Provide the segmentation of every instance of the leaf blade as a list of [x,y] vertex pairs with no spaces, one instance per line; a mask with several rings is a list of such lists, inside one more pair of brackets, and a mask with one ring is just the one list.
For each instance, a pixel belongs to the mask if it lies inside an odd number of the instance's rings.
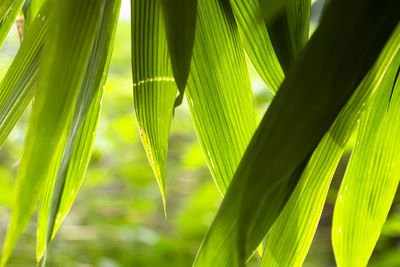
[[251,88],[243,52],[240,42],[232,11],[228,2],[223,5],[217,1],[200,0],[198,4],[197,30],[193,53],[193,58],[186,96],[197,136],[210,171],[220,192],[224,194],[236,169],[255,128],[255,119]]
[[[81,70],[85,67],[94,38],[94,30],[97,26],[99,15],[102,11],[102,1],[57,1],[51,8],[52,13],[48,19],[55,20],[50,29],[49,36],[46,42],[44,62],[41,67],[39,86],[35,96],[35,101],[32,111],[23,156],[18,174],[8,231],[2,254],[1,265],[5,264],[17,240],[35,209],[39,194],[40,188],[47,176],[47,171],[41,162],[48,162],[47,167],[56,160],[52,153],[59,150],[63,133],[67,127],[71,116],[75,100],[78,94],[79,85],[83,77]],[[68,58],[68,64],[57,64]]]
[[337,263],[341,266],[363,266],[367,264],[377,241],[393,200],[399,181],[400,169],[398,163],[400,157],[396,149],[400,142],[399,126],[392,124],[400,118],[399,101],[400,83],[396,80],[400,66],[400,53],[398,53],[392,63],[374,97],[360,120],[360,128],[355,147],[353,152],[345,175],[342,182],[335,205],[332,228],[332,241]]
[[[397,8],[398,3],[389,1],[382,5],[375,5],[373,1],[352,1],[357,9],[357,15],[348,11],[348,1],[338,0],[331,3],[320,25],[292,68],[279,90],[251,141],[213,223],[203,242],[196,259],[195,266],[207,266],[211,264],[222,266],[242,266],[257,247],[279,214],[293,190],[298,178],[297,173],[302,170],[310,155],[328,128],[371,66],[398,22],[399,16],[392,11]],[[315,54],[316,50],[325,52]],[[370,22],[372,17],[376,24]],[[340,81],[334,77],[341,77]]]
[[376,88],[380,85],[382,77],[386,72],[389,65],[400,48],[400,27],[398,26],[373,67],[358,87],[354,94],[339,115],[335,122],[316,148],[291,197],[277,220],[269,231],[261,266],[300,266],[302,265],[312,241],[325,201],[333,174],[344,150],[348,139],[366,102],[375,94]]

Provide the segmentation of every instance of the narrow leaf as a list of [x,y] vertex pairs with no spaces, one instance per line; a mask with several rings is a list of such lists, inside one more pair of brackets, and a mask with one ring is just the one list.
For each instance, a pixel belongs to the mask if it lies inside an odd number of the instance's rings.
[[15,0],[2,0],[2,2],[0,4],[0,21],[2,21],[2,20],[7,12],[8,12],[10,8],[13,4],[14,1],[17,1]]
[[5,264],[17,240],[35,209],[41,187],[44,183],[51,165],[57,159],[56,155],[62,143],[63,135],[67,130],[73,111],[93,43],[98,23],[104,6],[104,2],[95,0],[81,1],[60,0],[52,3],[50,17],[51,22],[43,53],[43,59],[40,71],[38,85],[36,92],[22,158],[15,189],[11,215],[8,231],[2,254],[1,265]]
[[373,67],[358,87],[329,130],[319,144],[309,161],[294,191],[285,207],[277,220],[272,227],[268,234],[261,266],[301,266],[309,249],[319,221],[325,202],[331,180],[342,154],[351,135],[352,130],[355,126],[360,114],[382,80],[382,76],[386,73],[387,69],[395,54],[399,54],[400,42],[400,26],[398,26]]
[[[367,109],[361,118],[357,141],[339,191],[334,211],[332,230],[332,240],[336,261],[339,266],[366,266],[378,239],[392,203],[400,178],[400,154],[398,148],[400,144],[400,126],[396,122],[400,120],[400,83],[398,79],[398,72],[400,68],[400,53],[398,53],[389,68],[381,83],[373,100],[367,105]],[[397,81],[395,86],[396,77]]]
[[27,33],[32,24],[33,21],[39,13],[39,11],[45,1],[46,0],[28,0],[30,1],[26,1],[24,9],[24,32]]
[[259,0],[230,0],[235,17],[238,25],[240,36],[247,54],[255,68],[270,90],[275,94],[277,91],[284,78],[284,73],[275,53],[265,24],[259,12]]
[[270,106],[252,140],[241,162],[213,223],[204,240],[196,259],[195,266],[242,266],[257,247],[281,211],[292,192],[302,170],[314,150],[379,54],[398,22],[400,15],[396,10],[400,7],[400,3],[393,1],[380,2],[360,0],[349,2],[345,0],[336,0],[331,3],[319,27],[299,56]]
[[107,76],[109,64],[114,44],[116,30],[118,22],[121,0],[106,0],[102,21],[91,54],[75,109],[73,120],[69,131],[64,150],[59,150],[62,155],[61,164],[55,166],[56,174],[47,178],[45,188],[42,192],[40,199],[40,204],[38,224],[37,245],[37,260],[40,260],[43,253],[49,246],[51,239],[55,234],[65,216],[71,207],[81,184],[82,184],[89,161],[94,140],[99,115],[100,105]]
[[310,19],[311,0],[289,0],[283,9],[274,20],[267,21],[267,27],[275,51],[284,71],[287,73],[289,69],[292,65],[299,52],[304,46],[308,40]]
[[189,73],[192,54],[195,34],[195,30],[197,9],[197,0],[162,0],[164,19],[168,45],[174,77],[180,93],[175,104],[175,106],[179,105],[182,101]]
[[26,37],[6,74],[0,84],[0,147],[2,146],[8,135],[15,125],[20,116],[26,108],[30,101],[33,95],[33,91],[37,83],[40,58],[40,52],[43,46],[45,37],[48,27],[48,19],[42,19],[48,17],[49,9],[48,1],[41,10],[42,17],[37,17],[33,23],[33,29]]
[[165,212],[165,169],[168,143],[168,139],[177,89],[173,75],[170,58],[168,52],[168,47],[162,15],[161,4],[161,0],[132,0],[132,59],[133,81],[133,94],[135,110],[140,133],[144,147],[160,188],[162,196]]
[[[6,37],[10,30],[14,22],[24,3],[24,0],[15,0],[10,7],[5,15],[4,16],[2,21],[0,18],[0,48],[1,48],[6,38]],[[0,6],[1,6],[7,2],[7,0],[6,1],[1,3]]]
[[225,194],[230,182],[251,137],[255,129],[255,119],[251,88],[243,51],[240,42],[232,11],[228,2],[222,5],[222,1],[199,0],[195,42],[193,53],[193,60],[188,85],[187,98],[194,126],[209,168],[217,186],[222,194]]

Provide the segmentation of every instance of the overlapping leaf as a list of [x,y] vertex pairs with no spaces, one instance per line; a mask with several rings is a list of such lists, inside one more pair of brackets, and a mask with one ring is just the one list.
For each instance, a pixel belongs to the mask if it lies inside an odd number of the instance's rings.
[[1,21],[9,10],[15,0],[2,0],[2,2],[0,4],[0,21]]
[[[13,1],[10,7],[7,12],[4,16],[3,19],[0,19],[0,48],[1,48],[7,35],[11,28],[14,22],[24,3],[24,0],[17,0]],[[1,0],[5,2],[0,3],[0,6],[4,5],[8,2],[7,1]],[[2,8],[1,6],[0,9]]]
[[284,74],[281,66],[277,58],[264,22],[262,17],[259,12],[259,0],[230,0],[235,17],[238,25],[240,36],[247,54],[255,68],[270,90],[275,94],[284,78]]
[[0,84],[0,146],[2,145],[10,132],[30,101],[33,95],[33,90],[37,83],[40,58],[40,52],[43,46],[48,26],[48,21],[49,5],[48,1],[41,10],[42,17],[38,16],[33,23],[33,29],[26,37],[6,74]]
[[74,115],[67,139],[65,149],[60,151],[61,164],[54,167],[56,174],[48,177],[40,198],[40,204],[38,224],[37,245],[37,260],[39,260],[49,245],[51,239],[55,234],[65,216],[71,207],[73,202],[82,183],[88,165],[95,136],[99,114],[100,105],[106,80],[114,43],[120,8],[121,0],[106,0],[105,10],[102,19],[91,54],[75,109]]
[[1,265],[5,264],[17,240],[35,209],[40,190],[46,179],[52,165],[57,159],[57,153],[62,144],[69,126],[94,39],[104,6],[104,1],[89,0],[83,1],[60,0],[52,3],[50,15],[51,24],[43,53],[43,59],[40,71],[39,85],[36,91],[22,159],[17,179],[8,231],[2,254]]
[[398,52],[381,83],[373,100],[367,105],[367,109],[361,118],[356,144],[340,188],[335,206],[332,229],[332,241],[336,260],[339,266],[366,266],[377,241],[393,200],[400,178],[400,155],[398,147],[400,146],[400,126],[396,123],[400,118],[400,83],[398,79],[398,73],[400,69],[400,54]]
[[279,214],[292,192],[309,157],[354,91],[377,57],[400,19],[400,14],[396,11],[400,6],[396,1],[387,1],[379,4],[372,0],[358,0],[350,2],[343,0],[336,0],[331,3],[317,30],[296,61],[269,108],[253,138],[239,166],[217,215],[204,240],[196,259],[195,266],[242,266],[257,247]]
[[175,106],[179,105],[182,101],[189,73],[193,47],[195,34],[195,29],[197,10],[197,0],[162,0],[165,26],[174,77],[180,93],[176,101]]
[[45,0],[30,0],[25,2],[27,3],[25,4],[26,8],[24,8],[24,32],[26,33],[29,29],[31,26],[33,21],[39,13],[40,10]]
[[132,0],[132,33],[132,57],[133,83],[133,94],[135,110],[140,133],[149,161],[152,167],[161,191],[165,211],[165,167],[167,154],[168,140],[175,98],[177,93],[177,89],[173,75],[171,64],[168,52],[168,47],[162,15],[161,0]]
[[400,39],[400,26],[398,26],[379,57],[377,61],[357,89],[337,118],[314,152],[303,173],[293,193],[281,214],[268,233],[268,237],[265,246],[262,262],[262,266],[301,266],[307,253],[313,239],[324,204],[331,180],[334,172],[357,120],[366,103],[382,81],[382,77],[385,73],[395,54],[399,57]]
[[217,1],[199,0],[195,40],[191,70],[188,85],[187,98],[194,126],[209,168],[218,187],[222,194],[226,192],[231,179],[250,140],[255,128],[255,119],[251,88],[243,52],[234,18],[228,1]]
[[284,71],[287,72],[292,65],[299,52],[304,46],[308,40],[310,19],[311,0],[289,0],[283,8],[277,15],[275,19],[267,21],[267,27],[275,51]]

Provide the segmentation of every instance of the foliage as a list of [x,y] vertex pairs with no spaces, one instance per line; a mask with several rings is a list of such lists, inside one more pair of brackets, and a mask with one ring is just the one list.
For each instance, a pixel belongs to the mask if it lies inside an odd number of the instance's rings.
[[[180,112],[178,107],[185,92],[193,123],[204,157],[217,187],[224,198],[198,252],[193,266],[244,266],[258,247],[263,249],[261,266],[298,266],[303,263],[317,228],[335,169],[349,144],[349,139],[358,124],[353,151],[339,191],[333,219],[332,238],[336,261],[339,266],[363,266],[368,263],[393,201],[398,183],[398,154],[399,126],[392,122],[398,120],[400,85],[398,78],[400,67],[400,3],[395,0],[386,0],[379,3],[372,0],[333,0],[326,3],[320,23],[309,39],[311,1],[233,0],[205,1],[131,0],[131,46],[134,108],[141,138],[161,191],[165,215],[169,211],[166,175],[167,153],[171,122]],[[27,1],[11,0],[0,3],[0,39],[2,43],[18,13],[26,17],[21,47],[0,84],[0,139],[2,145],[33,97],[29,123],[13,196],[11,216],[0,264],[5,265],[12,250],[39,203],[36,259],[46,264],[50,244],[72,204],[82,183],[90,159],[117,28],[121,0],[50,1],[33,0]],[[246,54],[274,96],[258,127],[256,116]]]

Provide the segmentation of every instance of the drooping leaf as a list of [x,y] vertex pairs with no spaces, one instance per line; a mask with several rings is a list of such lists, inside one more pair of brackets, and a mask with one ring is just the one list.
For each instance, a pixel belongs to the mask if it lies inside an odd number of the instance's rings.
[[267,22],[268,33],[269,33],[274,49],[285,73],[286,73],[292,65],[299,52],[304,46],[308,40],[309,32],[310,18],[311,0],[289,0],[281,12],[279,12],[276,18]]
[[277,91],[284,78],[284,74],[281,66],[277,58],[264,22],[259,13],[259,0],[230,0],[235,17],[238,24],[239,31],[242,42],[247,54],[255,68],[270,90],[275,94]]
[[255,129],[255,119],[251,87],[244,57],[232,11],[228,1],[223,6],[221,1],[199,0],[196,33],[191,70],[188,85],[187,98],[194,126],[209,168],[217,186],[223,195],[226,191],[248,143]]
[[119,14],[121,0],[106,0],[105,10],[102,19],[91,54],[75,109],[74,115],[64,150],[59,150],[62,155],[61,164],[55,166],[56,174],[47,178],[45,188],[42,192],[40,199],[37,241],[37,260],[40,260],[44,252],[49,246],[51,239],[55,234],[72,205],[73,202],[83,181],[86,170],[88,165],[95,136],[103,91],[107,77],[108,69],[113,49]]
[[[5,15],[4,16],[2,21],[0,18],[0,48],[1,48],[7,35],[11,28],[14,22],[24,3],[24,0],[15,0],[10,7]],[[0,7],[1,6],[7,2],[7,0],[5,0],[5,2],[0,3]]]
[[57,159],[57,154],[69,126],[80,87],[94,40],[96,31],[104,6],[104,1],[91,0],[83,1],[60,0],[52,3],[50,15],[50,27],[42,54],[43,58],[39,75],[38,86],[36,92],[23,153],[15,188],[10,221],[7,235],[2,254],[1,265],[5,264],[18,238],[35,210],[40,190],[46,179],[53,162]]
[[337,0],[331,3],[319,27],[299,56],[270,106],[252,140],[235,174],[228,191],[197,255],[195,266],[242,266],[257,247],[281,211],[292,192],[299,177],[296,173],[300,172],[316,147],[377,57],[400,19],[400,14],[396,10],[400,7],[400,3],[395,1],[376,2],[372,0],[358,0],[350,2],[343,0]]
[[351,131],[355,126],[360,114],[380,83],[395,54],[399,58],[400,38],[400,26],[398,26],[377,60],[374,65],[360,84],[355,92],[341,112],[336,120],[319,144],[311,157],[294,191],[282,212],[268,233],[268,234],[261,266],[301,266],[310,246],[319,221],[328,191],[331,180],[341,156],[351,135]]
[[169,133],[177,89],[173,75],[170,58],[168,52],[168,47],[162,15],[161,4],[161,0],[132,0],[132,56],[133,84],[133,94],[135,110],[140,133],[144,147],[160,188],[163,200],[165,212],[165,170]]
[[398,75],[400,68],[400,53],[398,53],[384,77],[372,101],[368,103],[366,111],[360,119],[360,126],[355,147],[352,154],[336,200],[333,218],[332,231],[332,240],[336,261],[339,266],[366,266],[381,232],[382,227],[385,222],[399,183],[400,175],[400,155],[398,147],[400,146],[400,127],[396,122],[400,120],[400,83],[398,79]]
[[174,77],[180,93],[176,101],[175,106],[180,105],[182,101],[189,73],[192,54],[195,34],[195,30],[197,10],[197,0],[162,0],[163,11],[167,39]]
[[48,19],[42,19],[48,17],[49,5],[47,2],[41,10],[42,16],[36,18],[32,25],[34,28],[26,37],[6,74],[0,84],[0,147],[2,146],[8,135],[15,125],[20,116],[26,108],[30,101],[33,95],[33,90],[37,83],[40,58],[40,52],[43,46],[48,26]]

